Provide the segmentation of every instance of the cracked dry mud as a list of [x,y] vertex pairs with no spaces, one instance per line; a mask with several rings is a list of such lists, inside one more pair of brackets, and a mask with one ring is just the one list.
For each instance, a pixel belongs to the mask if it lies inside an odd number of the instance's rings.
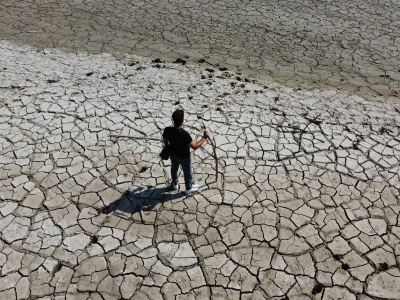
[[[400,222],[399,218],[400,158],[400,105],[369,101],[357,96],[342,96],[333,91],[313,91],[295,90],[273,83],[255,81],[235,72],[202,66],[193,69],[179,64],[150,61],[133,56],[118,59],[111,55],[73,54],[57,50],[42,51],[2,41],[0,45],[0,200],[0,299],[337,299],[400,299]],[[162,129],[171,124],[170,114],[180,106],[187,114],[185,127],[197,138],[205,125],[214,136],[219,174],[216,183],[216,167],[211,143],[194,153],[194,175],[197,183],[206,185],[207,189],[189,196],[165,190],[169,182],[169,163],[158,159]],[[146,137],[149,139],[132,139],[118,136]]]
[[217,1],[211,0],[191,1],[171,0],[167,1],[143,0],[128,1],[124,0],[76,0],[72,1],[52,0],[43,1],[33,0],[18,1],[12,0],[2,0],[0,4],[0,39],[30,44],[39,47],[61,47],[75,51],[104,52],[116,54],[127,53],[151,57],[166,57],[175,58],[187,55],[192,60],[207,57],[210,61],[228,66],[258,77],[277,80],[286,85],[305,88],[324,87],[358,94],[373,99],[380,98],[387,101],[396,100],[400,94],[400,1],[382,0],[377,1],[353,0],[321,0]]

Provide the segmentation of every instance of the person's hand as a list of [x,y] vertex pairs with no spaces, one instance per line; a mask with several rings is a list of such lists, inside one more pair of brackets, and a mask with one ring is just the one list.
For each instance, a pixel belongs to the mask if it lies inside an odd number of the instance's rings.
[[210,138],[211,134],[208,130],[205,130],[203,136],[203,137],[207,139]]

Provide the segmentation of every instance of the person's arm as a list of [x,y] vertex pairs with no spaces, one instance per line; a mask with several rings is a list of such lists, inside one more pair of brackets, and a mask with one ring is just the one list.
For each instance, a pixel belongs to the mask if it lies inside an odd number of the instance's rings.
[[193,149],[194,150],[198,149],[199,148],[203,145],[206,140],[206,139],[210,137],[210,134],[207,130],[206,132],[205,130],[204,135],[200,140],[196,142],[192,141],[193,142],[189,143],[189,147]]
[[168,146],[170,144],[167,138],[163,137],[163,142],[165,146]]

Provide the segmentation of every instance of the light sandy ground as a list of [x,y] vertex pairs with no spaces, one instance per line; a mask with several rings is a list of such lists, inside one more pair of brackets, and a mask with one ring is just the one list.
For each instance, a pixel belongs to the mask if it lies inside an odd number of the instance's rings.
[[43,48],[52,47],[65,48],[69,51],[99,53],[104,52],[119,55],[126,53],[140,55],[152,58],[160,57],[172,59],[186,57],[190,64],[204,57],[212,62],[249,74],[256,78],[272,79],[294,88],[321,88],[359,95],[372,99],[399,103],[400,87],[400,2],[387,0],[313,0],[246,0],[195,0],[137,0],[133,1],[121,0],[26,0],[22,1],[2,0],[0,4],[0,40],[8,40]]
[[[157,63],[131,56],[116,58],[110,55],[73,54],[57,50],[40,50],[3,41],[0,49],[0,299],[294,299],[400,299],[400,233],[399,206],[400,170],[400,105],[368,101],[358,96],[343,96],[333,91],[313,91],[295,90],[266,81],[258,82],[229,70],[222,71],[205,63],[194,68],[171,63]],[[169,192],[164,188],[170,183],[169,164],[157,158],[162,142],[149,139],[130,139],[111,135],[160,138],[163,128],[171,124],[170,114],[178,107],[187,112],[186,129],[199,138],[204,125],[211,130],[217,150],[218,181],[211,143],[194,153],[194,170],[196,182],[208,186],[205,190],[187,197],[180,192]]]

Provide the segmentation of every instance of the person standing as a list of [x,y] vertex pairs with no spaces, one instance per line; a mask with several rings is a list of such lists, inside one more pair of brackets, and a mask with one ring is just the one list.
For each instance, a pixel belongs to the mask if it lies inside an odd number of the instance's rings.
[[165,128],[163,134],[163,141],[164,145],[171,145],[171,151],[170,157],[171,161],[171,174],[172,182],[170,187],[173,191],[178,189],[178,176],[179,166],[181,166],[183,171],[186,190],[184,193],[189,194],[198,190],[199,186],[193,184],[193,176],[190,149],[191,148],[195,150],[201,147],[210,136],[210,132],[205,130],[203,136],[199,141],[195,142],[187,131],[183,129],[184,117],[184,110],[176,110],[172,115],[174,126]]

